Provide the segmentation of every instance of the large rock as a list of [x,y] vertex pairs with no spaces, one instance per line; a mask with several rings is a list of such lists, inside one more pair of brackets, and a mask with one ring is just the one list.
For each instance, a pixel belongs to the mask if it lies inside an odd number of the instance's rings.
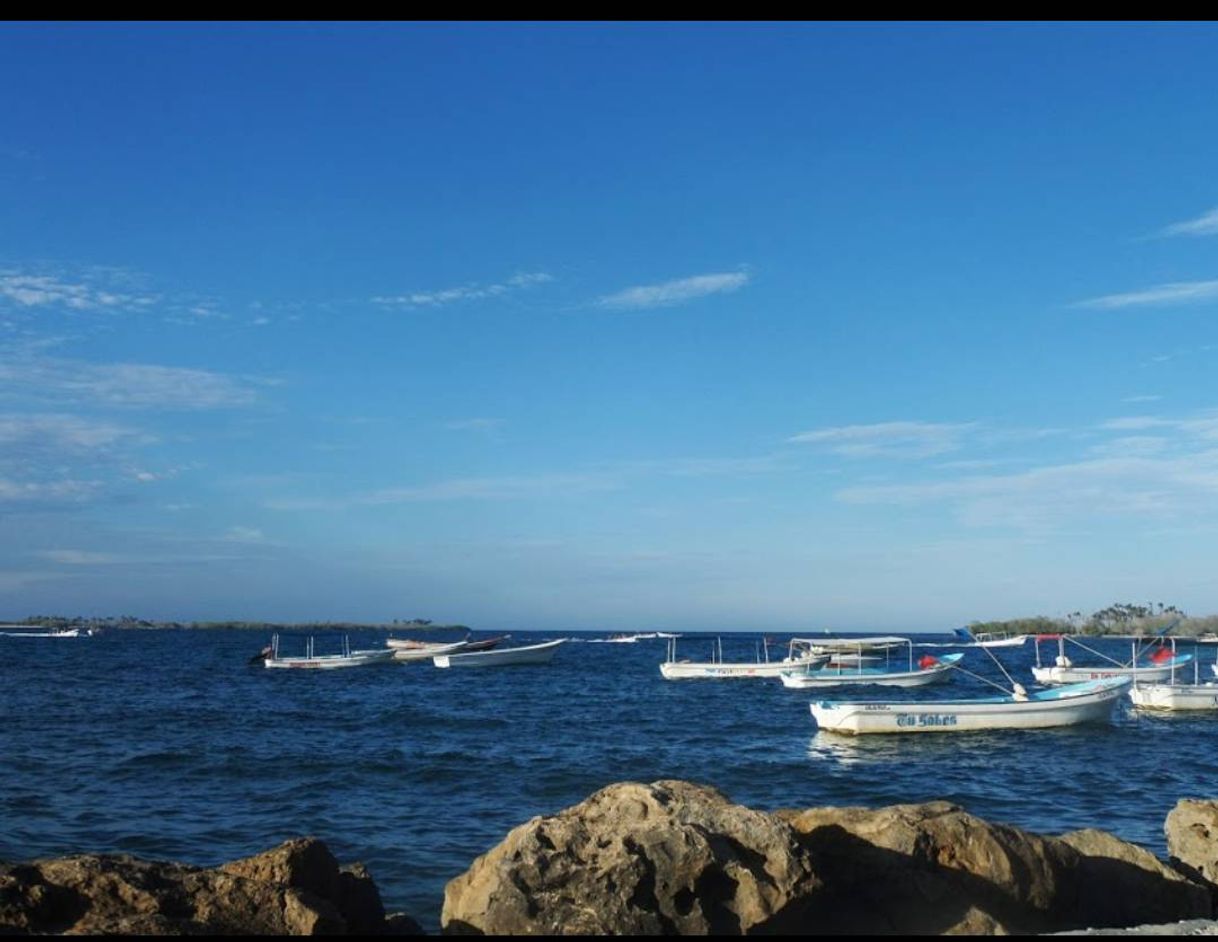
[[1210,887],[1218,904],[1218,801],[1181,799],[1168,814],[1164,828],[1170,860],[1180,871]]
[[801,836],[826,884],[805,912],[820,931],[834,933],[984,934],[1050,932],[1077,928],[1133,925],[1210,915],[1203,889],[1159,862],[1152,854],[1099,831],[1081,831],[1056,839],[984,821],[945,801],[868,810],[863,808],[826,808],[780,813]]
[[676,781],[628,783],[606,787],[575,807],[524,823],[447,886],[442,917],[444,931],[504,934],[726,934],[782,932],[834,934],[1006,934],[1159,923],[1211,915],[1207,889],[1158,861],[1152,854],[1103,832],[1087,830],[1050,838],[982,820],[945,801],[883,808],[824,808],[768,814],[735,805],[714,789]]
[[[19,865],[0,864],[0,933],[141,934],[246,934],[303,935],[385,931],[386,922],[378,891],[362,866],[343,871],[323,843],[314,839],[293,840],[271,851],[213,869],[141,860],[125,855],[80,855]],[[418,928],[400,921],[393,925],[399,931]]]
[[1104,831],[1086,829],[1061,835],[1060,839],[1078,852],[1082,857],[1063,885],[1071,887],[1076,896],[1075,911],[1077,918],[1093,927],[1116,927],[1211,917],[1212,908],[1202,885],[1185,877],[1145,849],[1125,842]]
[[770,815],[734,804],[715,789],[679,781],[660,781],[652,784],[624,783],[604,788],[579,804],[550,817],[536,817],[511,831],[500,845],[478,858],[466,873],[447,883],[441,920],[444,931],[503,934],[734,934],[791,928],[792,904],[815,892],[820,883],[788,825]]

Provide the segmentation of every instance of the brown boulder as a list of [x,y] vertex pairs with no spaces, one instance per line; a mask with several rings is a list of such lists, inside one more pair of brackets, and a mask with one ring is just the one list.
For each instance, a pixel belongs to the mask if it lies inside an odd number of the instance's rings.
[[536,817],[511,831],[500,845],[476,859],[468,871],[447,884],[441,921],[445,932],[481,932],[493,934],[735,934],[787,927],[792,904],[820,886],[791,829],[772,816],[734,804],[715,789],[679,781],[661,781],[650,784],[624,783],[608,786],[579,804],[549,817]]
[[385,931],[384,911],[374,884],[362,867],[343,872],[320,840],[304,839],[290,842],[265,853],[213,869],[141,860],[125,855],[82,855],[39,861],[24,865],[0,865],[0,932],[87,934],[220,934],[303,935]]
[[985,821],[942,801],[869,810],[862,808],[826,808],[780,813],[800,835],[826,885],[805,910],[810,924],[827,933],[993,934],[1047,932],[1095,926],[1123,926],[1209,915],[1199,888],[1163,865],[1151,854],[1102,832],[1084,831],[1056,839]]
[[1208,886],[1218,904],[1218,800],[1181,799],[1168,814],[1164,827],[1169,856],[1173,865],[1184,874]]
[[1076,866],[1070,883],[1076,896],[1076,913],[1091,926],[1128,926],[1208,917],[1213,913],[1203,885],[1186,878],[1145,849],[1125,842],[1104,831],[1086,829],[1061,835],[1060,839],[1078,852],[1082,858]]

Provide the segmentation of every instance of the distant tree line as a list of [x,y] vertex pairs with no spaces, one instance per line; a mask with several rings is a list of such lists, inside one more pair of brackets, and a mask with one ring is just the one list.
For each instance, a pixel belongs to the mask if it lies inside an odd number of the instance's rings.
[[998,621],[973,621],[968,626],[973,632],[1054,633],[1089,635],[1152,635],[1171,627],[1171,633],[1180,636],[1192,636],[1218,630],[1218,615],[1191,617],[1177,606],[1157,602],[1144,604],[1130,603],[1115,603],[1088,615],[1075,611],[1063,617],[1038,616]]

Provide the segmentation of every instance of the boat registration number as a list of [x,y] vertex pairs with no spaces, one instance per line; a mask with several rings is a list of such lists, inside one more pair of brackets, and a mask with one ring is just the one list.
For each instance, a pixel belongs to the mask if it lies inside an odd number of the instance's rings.
[[957,725],[957,716],[953,714],[897,714],[897,727],[944,727]]

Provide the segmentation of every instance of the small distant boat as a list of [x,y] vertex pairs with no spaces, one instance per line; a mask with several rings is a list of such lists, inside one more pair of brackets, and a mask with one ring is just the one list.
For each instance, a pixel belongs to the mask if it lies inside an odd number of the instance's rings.
[[1195,639],[1197,643],[1209,643],[1218,644],[1218,633],[1208,632],[1199,636]]
[[989,647],[993,648],[1022,646],[1030,636],[1026,634],[1018,634],[981,632],[976,635],[974,645],[978,647]]
[[468,649],[468,643],[464,641],[447,643],[423,642],[407,639],[392,639],[387,639],[386,644],[391,650],[395,661],[402,662],[426,661],[438,655],[453,653]]
[[344,635],[342,643],[342,653],[317,655],[312,635],[307,639],[305,656],[299,657],[285,657],[280,654],[279,635],[275,633],[270,646],[270,653],[262,658],[265,667],[281,669],[334,669],[390,663],[394,660],[394,649],[390,648],[351,650],[348,637]]
[[[784,686],[799,689],[861,684],[906,687],[921,686],[949,679],[951,670],[965,656],[960,652],[939,656],[925,654],[914,661],[911,639],[884,636],[872,638],[820,640],[817,645],[821,650],[836,649],[841,653],[824,666],[810,666],[800,670],[789,669],[779,675]],[[864,655],[864,650],[885,650],[885,655]],[[852,662],[840,658],[851,653],[857,658]]]
[[811,643],[805,639],[792,639],[789,645],[789,654],[785,659],[770,661],[768,653],[768,642],[763,642],[764,661],[759,651],[756,662],[723,662],[721,638],[716,640],[717,647],[712,649],[712,660],[708,662],[694,662],[676,659],[676,639],[669,639],[667,659],[660,666],[662,677],[672,680],[683,679],[770,678],[782,676],[783,672],[810,665],[824,665],[829,659],[829,654],[813,653]]
[[490,650],[494,648],[504,641],[511,638],[511,634],[505,634],[499,636],[483,639],[474,640],[466,639],[463,653],[470,653]]
[[820,730],[844,734],[957,732],[1008,729],[1033,729],[1066,726],[1108,720],[1119,697],[1132,682],[1129,677],[1119,676],[1099,679],[1042,690],[1029,694],[1019,684],[1009,695],[986,698],[911,702],[849,701],[823,701],[810,703],[810,710]]
[[557,650],[568,639],[560,639],[533,645],[512,648],[500,648],[496,650],[469,653],[461,652],[452,654],[435,656],[432,660],[436,667],[444,668],[459,667],[483,667],[548,663],[554,656]]
[[[1162,645],[1138,665],[1137,652],[1129,664],[1123,664],[1097,651],[1075,638],[1059,634],[1036,635],[1036,665],[1032,669],[1033,676],[1038,683],[1047,685],[1075,683],[1095,679],[1122,676],[1148,682],[1167,680],[1173,671],[1192,660],[1192,654],[1178,655]],[[1076,666],[1066,654],[1065,644],[1066,639],[1108,662],[1113,666],[1099,665]],[[1042,664],[1040,645],[1041,640],[1056,640],[1058,644],[1058,653],[1052,665]]]
[[1022,646],[1031,636],[1027,634],[1014,634],[1010,632],[983,632],[973,633],[969,627],[955,629],[956,643],[965,646],[989,648],[1015,647]]
[[0,636],[13,637],[40,638],[67,638],[90,637],[94,634],[93,629],[72,628],[68,629],[38,630],[41,626],[4,625],[0,627],[7,630],[0,631]]

